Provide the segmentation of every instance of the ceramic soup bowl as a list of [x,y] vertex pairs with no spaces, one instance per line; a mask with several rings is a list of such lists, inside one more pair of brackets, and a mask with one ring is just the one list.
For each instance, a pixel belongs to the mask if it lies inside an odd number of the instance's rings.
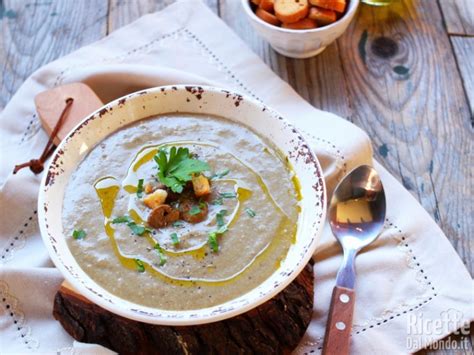
[[[235,316],[259,305],[282,291],[302,270],[313,254],[323,227],[326,211],[326,194],[322,171],[317,159],[300,133],[275,111],[252,99],[229,91],[211,87],[183,86],[168,86],[153,88],[134,93],[114,101],[87,117],[71,131],[58,147],[45,172],[39,192],[39,218],[42,237],[55,264],[70,284],[80,293],[99,306],[124,317],[149,323],[167,325],[192,325],[216,321]],[[170,311],[148,307],[122,299],[109,292],[92,280],[79,266],[68,247],[62,224],[62,208],[65,189],[71,174],[86,155],[106,137],[125,126],[151,116],[175,112],[215,115],[246,125],[259,135],[267,139],[287,157],[300,181],[302,198],[299,202],[301,209],[298,219],[296,241],[290,248],[287,256],[273,274],[257,287],[239,297],[218,305],[203,309]]]
[[347,9],[343,16],[335,22],[331,24],[313,29],[301,30],[286,29],[281,27],[275,26],[265,22],[255,15],[250,5],[249,0],[241,0],[242,8],[254,30],[270,44],[275,51],[285,56],[295,58],[307,58],[315,56],[323,52],[326,48],[346,31],[355,14],[361,0],[352,0],[348,1]]

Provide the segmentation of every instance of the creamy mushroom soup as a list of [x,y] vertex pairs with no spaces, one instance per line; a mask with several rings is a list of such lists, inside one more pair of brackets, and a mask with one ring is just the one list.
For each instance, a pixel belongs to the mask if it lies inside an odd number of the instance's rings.
[[277,269],[295,238],[299,208],[298,181],[284,157],[267,142],[243,125],[217,117],[180,114],[170,114],[147,119],[117,131],[91,150],[71,176],[65,192],[63,204],[63,229],[72,253],[84,271],[95,281],[113,294],[135,303],[167,310],[186,310],[203,308],[223,303],[242,295],[259,285]]

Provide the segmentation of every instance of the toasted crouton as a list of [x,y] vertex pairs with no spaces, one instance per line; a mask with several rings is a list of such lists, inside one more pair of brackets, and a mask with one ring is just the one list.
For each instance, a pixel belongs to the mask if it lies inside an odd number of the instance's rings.
[[311,29],[317,28],[317,22],[309,18],[305,18],[301,20],[296,22],[287,24],[283,23],[282,27],[288,29],[296,29],[300,30]]
[[327,25],[332,23],[336,21],[337,19],[336,11],[316,7],[312,7],[310,10],[308,17],[311,19],[315,20],[321,25]]
[[268,12],[272,12],[271,13],[274,11],[274,0],[261,0],[259,6],[262,9]]
[[196,175],[198,176],[193,176],[192,181],[192,182],[194,193],[196,197],[201,197],[210,194],[211,190],[209,181],[205,176],[201,175]]
[[293,23],[301,20],[306,17],[309,11],[309,7],[308,0],[275,0],[274,8],[276,17],[283,23]]
[[278,26],[280,23],[280,21],[272,14],[260,8],[259,7],[256,11],[256,16],[263,20],[264,21],[272,25]]
[[311,4],[320,7],[327,9],[333,10],[337,12],[342,13],[345,11],[346,5],[346,0],[309,0]]
[[144,197],[143,200],[144,204],[148,207],[152,209],[154,209],[159,206],[165,203],[168,194],[166,190],[161,189],[157,189],[152,193]]

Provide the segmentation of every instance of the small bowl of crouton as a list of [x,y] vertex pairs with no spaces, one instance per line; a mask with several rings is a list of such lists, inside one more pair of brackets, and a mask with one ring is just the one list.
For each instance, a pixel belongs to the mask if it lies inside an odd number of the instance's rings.
[[247,15],[253,28],[279,53],[285,56],[295,58],[308,58],[318,55],[330,44],[343,34],[356,13],[360,0],[242,0],[244,11]]

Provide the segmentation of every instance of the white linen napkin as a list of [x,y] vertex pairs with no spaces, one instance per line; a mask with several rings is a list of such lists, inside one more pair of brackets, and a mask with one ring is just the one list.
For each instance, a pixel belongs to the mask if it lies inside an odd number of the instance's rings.
[[[0,115],[0,207],[2,219],[0,226],[0,302],[0,344],[3,352],[41,352],[86,353],[98,348],[75,343],[52,317],[53,297],[63,278],[51,262],[41,240],[36,213],[37,195],[40,178],[26,169],[15,175],[11,174],[14,165],[40,155],[47,138],[36,116],[33,98],[41,91],[67,83],[82,81],[91,86],[104,102],[143,88],[168,84],[209,84],[229,88],[258,99],[273,107],[305,132],[323,166],[329,194],[342,176],[360,163],[372,163],[372,151],[368,136],[354,125],[332,114],[315,109],[300,97],[253,54],[237,36],[200,1],[186,0],[174,4],[160,12],[145,16],[96,43],[83,48],[40,69],[27,79]],[[387,195],[388,213],[385,229],[380,238],[357,258],[356,304],[351,347],[353,354],[381,353],[403,353],[415,351],[456,330],[474,319],[472,279],[460,259],[443,233],[412,196],[379,163],[373,162],[381,175]],[[315,256],[315,302],[313,320],[296,353],[320,353],[331,294],[342,253],[327,226]]]

